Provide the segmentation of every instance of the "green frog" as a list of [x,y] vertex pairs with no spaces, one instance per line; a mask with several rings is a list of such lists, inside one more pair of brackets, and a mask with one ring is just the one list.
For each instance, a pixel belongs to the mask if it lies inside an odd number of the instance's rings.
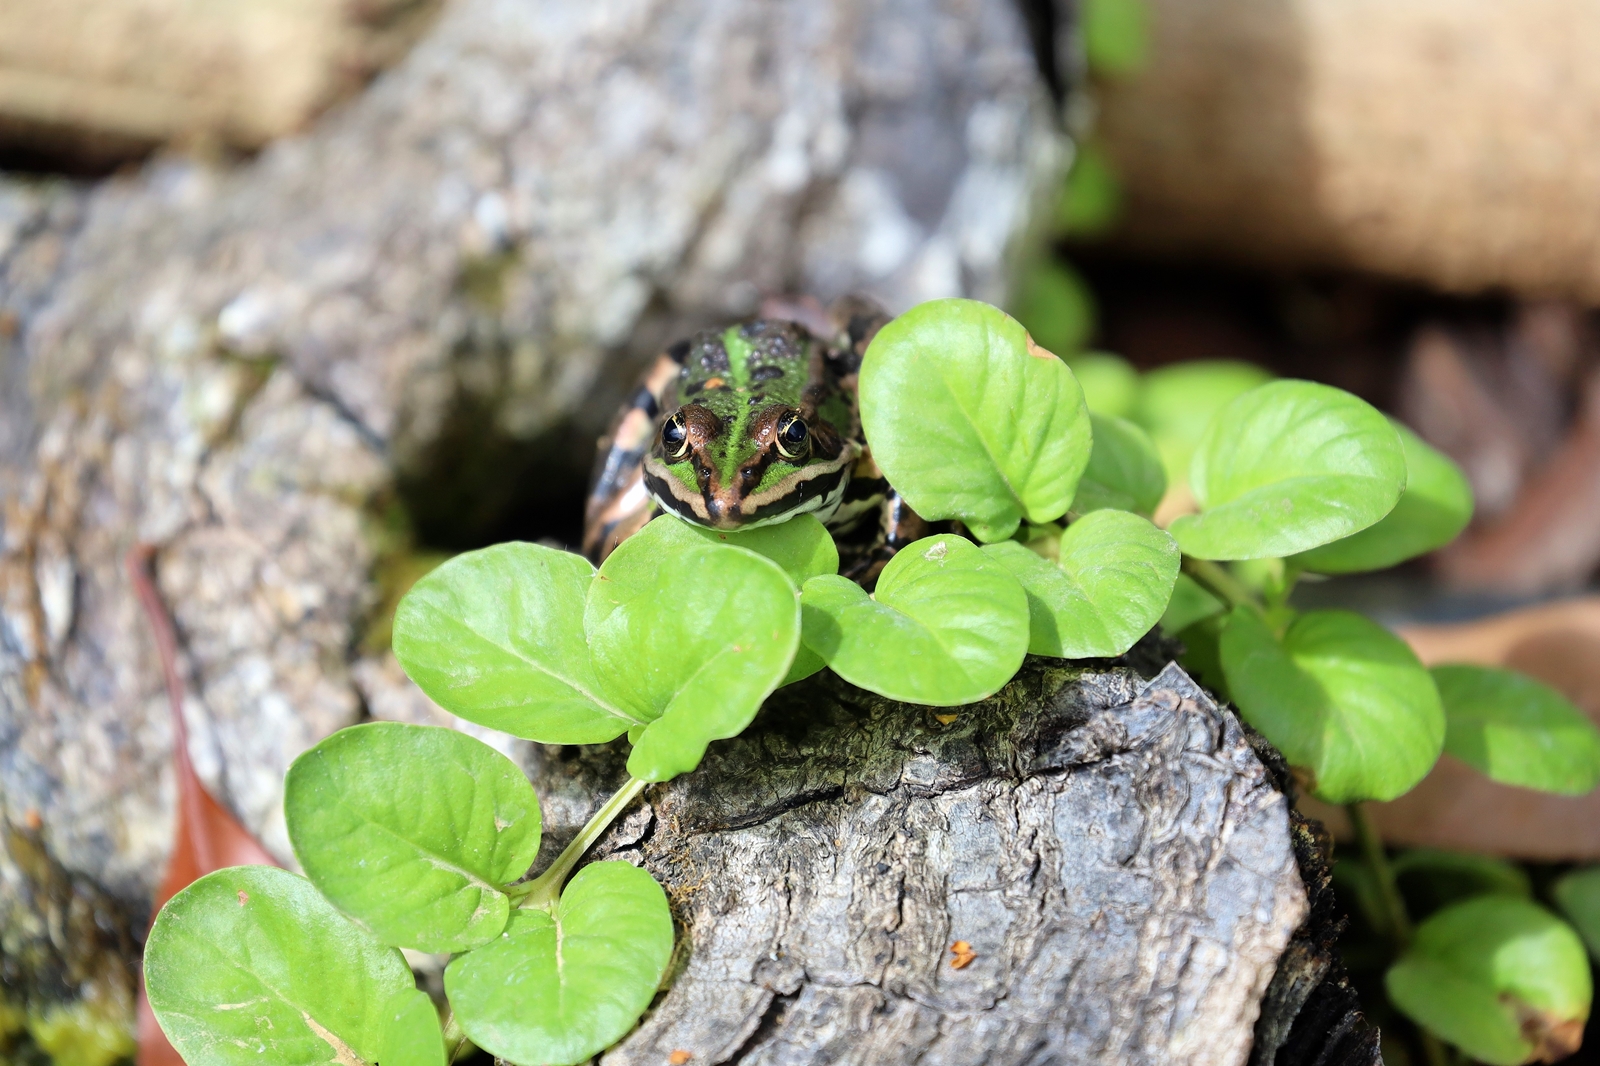
[[600,454],[586,509],[584,552],[596,563],[661,510],[704,527],[726,530],[751,529],[810,513],[830,527],[840,543],[842,572],[870,588],[886,561],[901,547],[930,530],[882,478],[862,438],[856,399],[857,372],[868,343],[890,316],[866,299],[848,296],[825,314],[813,301],[769,301],[758,319],[678,341],[657,356],[600,446]]

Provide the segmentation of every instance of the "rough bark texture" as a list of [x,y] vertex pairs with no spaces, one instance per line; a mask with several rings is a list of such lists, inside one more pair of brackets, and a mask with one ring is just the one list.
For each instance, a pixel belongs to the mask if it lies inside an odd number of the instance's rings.
[[[1308,906],[1289,832],[1289,809],[1234,716],[1220,709],[1174,665],[1148,683],[1131,669],[1077,670],[1032,664],[996,698],[946,714],[878,699],[826,676],[778,694],[743,737],[714,747],[700,771],[646,794],[649,806],[626,818],[597,851],[640,861],[665,884],[681,927],[680,958],[670,987],[637,1031],[603,1059],[607,1064],[657,1064],[681,1049],[703,1063],[979,1063],[1236,1064],[1248,1058],[1259,1002]],[[534,779],[547,794],[574,778],[583,796],[620,769],[610,752],[535,757]],[[579,808],[551,827],[554,848],[586,812]],[[964,939],[977,957],[955,969],[949,945]],[[1299,1002],[1272,1019],[1287,1031]]]

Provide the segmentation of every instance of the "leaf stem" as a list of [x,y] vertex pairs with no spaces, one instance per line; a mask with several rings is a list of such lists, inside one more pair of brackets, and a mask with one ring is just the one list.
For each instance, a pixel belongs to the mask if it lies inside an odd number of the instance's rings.
[[1403,952],[1410,944],[1414,930],[1381,839],[1362,802],[1354,802],[1346,805],[1346,810],[1363,856],[1377,884],[1383,920],[1398,952]]
[[[1383,918],[1398,955],[1408,947],[1414,937],[1414,928],[1397,883],[1393,868],[1388,859],[1381,837],[1362,803],[1353,801],[1345,806],[1364,859],[1376,882],[1381,905],[1384,911]],[[1418,1025],[1417,1029],[1424,1056],[1430,1066],[1452,1066],[1455,1060],[1449,1049],[1426,1027]]]
[[442,1023],[442,1031],[446,1050],[445,1060],[447,1065],[454,1063],[467,1047],[469,1040],[454,1013],[452,1008],[447,1007]]
[[1206,589],[1234,606],[1248,606],[1260,613],[1263,605],[1251,589],[1214,561],[1197,559],[1184,554],[1181,568]]
[[526,895],[517,906],[524,908],[538,908],[553,910],[560,897],[561,890],[570,873],[590,847],[602,836],[616,818],[643,790],[649,782],[630,777],[625,785],[614,794],[588,821],[545,871],[528,884]]
[[1299,565],[1292,560],[1285,559],[1279,580],[1267,590],[1265,598],[1269,609],[1279,611],[1287,607],[1289,599],[1303,571]]

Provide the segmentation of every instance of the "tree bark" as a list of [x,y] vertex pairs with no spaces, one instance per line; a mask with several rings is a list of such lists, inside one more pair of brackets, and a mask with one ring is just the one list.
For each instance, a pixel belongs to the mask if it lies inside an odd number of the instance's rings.
[[[683,1050],[703,1063],[977,1063],[1236,1064],[1249,1057],[1263,994],[1309,908],[1291,837],[1289,806],[1239,723],[1172,665],[1150,682],[1129,667],[1075,669],[1032,661],[1017,680],[991,700],[947,712],[885,701],[826,676],[778,693],[742,737],[715,746],[698,772],[652,790],[596,851],[641,863],[665,884],[682,934],[669,988],[636,1032],[603,1058],[606,1064],[656,1064]],[[567,750],[534,758],[531,770],[542,795],[559,795],[569,779],[584,797],[621,770],[611,749]],[[1276,1050],[1308,996],[1268,1018]],[[551,828],[550,850],[570,836],[586,811],[566,809]],[[960,967],[950,946],[962,940],[975,956]]]

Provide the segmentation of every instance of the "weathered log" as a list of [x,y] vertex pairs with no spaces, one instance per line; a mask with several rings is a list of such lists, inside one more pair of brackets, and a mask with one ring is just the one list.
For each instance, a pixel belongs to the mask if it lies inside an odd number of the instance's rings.
[[[679,1049],[706,1063],[1062,1063],[1242,1064],[1250,1052],[1259,1003],[1308,907],[1289,832],[1289,807],[1239,725],[1173,665],[1149,683],[1131,669],[1074,669],[1033,664],[997,697],[947,713],[876,698],[828,677],[778,693],[742,737],[714,747],[700,771],[647,793],[647,805],[615,830],[598,852],[641,862],[665,883],[683,932],[680,956],[668,990],[635,1033],[604,1058],[611,1065],[661,1063]],[[536,761],[535,782],[548,786],[571,773],[586,776],[585,790],[621,768],[605,750],[597,763],[567,753]],[[966,940],[976,958],[958,968],[950,946]],[[1269,1022],[1288,1029],[1299,1005]]]

